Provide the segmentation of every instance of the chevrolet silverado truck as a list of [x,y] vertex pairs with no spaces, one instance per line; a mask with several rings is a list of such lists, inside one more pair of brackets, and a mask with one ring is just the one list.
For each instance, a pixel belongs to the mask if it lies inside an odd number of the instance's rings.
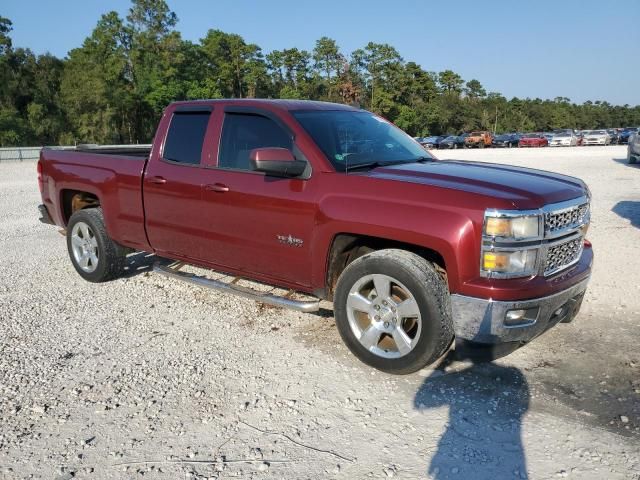
[[[42,221],[63,227],[70,260],[79,275],[92,283],[118,279],[127,269],[127,255],[135,251],[151,252],[159,259],[153,270],[172,278],[305,312],[318,311],[321,299],[332,303],[339,334],[353,354],[368,365],[393,374],[411,373],[439,359],[456,340],[486,347],[522,346],[558,323],[571,321],[578,311],[589,280],[593,256],[591,244],[585,239],[590,217],[590,192],[580,179],[542,171],[487,163],[436,160],[408,135],[378,115],[348,106],[321,102],[247,99],[176,102],[165,109],[151,147],[78,147],[74,150],[43,150],[36,170],[43,203],[39,208]],[[186,265],[209,269],[298,293],[278,295],[182,270]]]
[[493,137],[491,133],[486,131],[476,131],[471,133],[464,139],[464,147],[467,148],[477,147],[480,148],[490,147],[493,141]]

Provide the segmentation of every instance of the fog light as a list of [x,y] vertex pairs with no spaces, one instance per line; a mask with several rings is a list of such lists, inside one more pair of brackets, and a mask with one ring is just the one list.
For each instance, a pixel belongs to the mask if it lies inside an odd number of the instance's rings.
[[522,309],[520,310],[511,310],[507,312],[505,319],[505,321],[509,323],[522,321],[521,320],[525,317],[526,313],[526,310]]
[[536,306],[536,308],[524,309],[516,309],[507,311],[505,315],[504,323],[505,327],[518,327],[531,325],[535,323],[538,315],[539,310]]

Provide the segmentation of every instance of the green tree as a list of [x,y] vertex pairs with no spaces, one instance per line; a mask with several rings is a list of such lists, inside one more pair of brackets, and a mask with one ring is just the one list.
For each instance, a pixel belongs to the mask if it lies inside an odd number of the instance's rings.
[[446,70],[439,73],[438,76],[438,82],[442,91],[449,94],[455,94],[459,95],[462,91],[462,89],[464,82],[461,76],[450,70]]
[[336,41],[325,36],[316,41],[315,47],[312,53],[315,68],[325,74],[325,82],[327,93],[327,98],[332,99],[333,80],[337,75],[340,68],[344,61],[344,57],[340,53]]

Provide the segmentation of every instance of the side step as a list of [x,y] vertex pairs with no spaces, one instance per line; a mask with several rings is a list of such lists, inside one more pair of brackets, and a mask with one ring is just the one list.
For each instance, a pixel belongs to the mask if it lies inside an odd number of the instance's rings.
[[185,281],[200,286],[236,295],[266,304],[280,307],[303,312],[315,312],[319,310],[320,300],[312,300],[302,301],[262,292],[236,284],[239,278],[236,278],[229,283],[227,283],[186,272],[179,271],[185,264],[182,262],[175,262],[169,265],[154,264],[153,271],[169,277]]

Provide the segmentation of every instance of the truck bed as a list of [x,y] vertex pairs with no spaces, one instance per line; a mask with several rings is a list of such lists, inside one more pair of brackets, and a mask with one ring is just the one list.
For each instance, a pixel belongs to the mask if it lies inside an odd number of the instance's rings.
[[65,226],[71,214],[63,206],[75,192],[86,192],[100,198],[102,207],[106,213],[105,222],[110,236],[120,244],[140,250],[150,250],[144,228],[141,180],[147,160],[151,150],[150,145],[114,146],[81,145],[71,149],[52,149],[44,148],[41,153],[43,202],[55,223],[60,226]]

